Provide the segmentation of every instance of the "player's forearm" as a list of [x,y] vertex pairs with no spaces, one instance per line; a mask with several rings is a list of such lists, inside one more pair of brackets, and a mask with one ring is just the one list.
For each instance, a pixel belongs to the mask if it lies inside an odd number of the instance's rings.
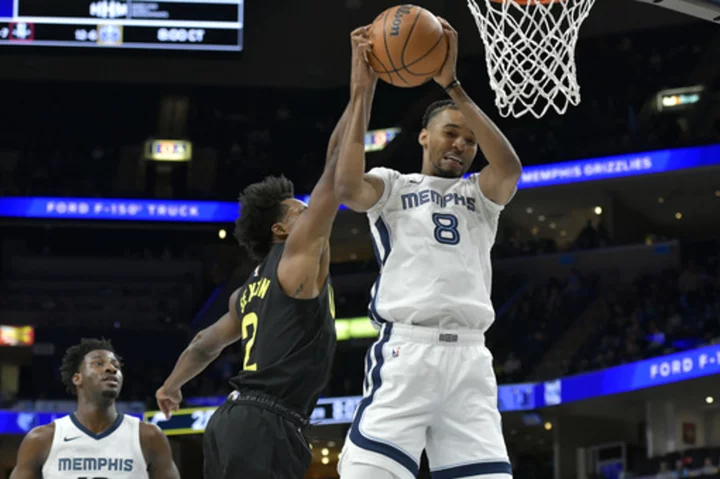
[[196,337],[180,356],[173,370],[165,382],[165,387],[169,389],[180,389],[188,382],[194,378],[204,370],[219,356],[219,352],[208,351],[202,348],[201,341],[197,339],[201,332]]
[[13,470],[10,475],[10,479],[40,479],[42,476],[40,472],[35,472],[31,469],[27,467],[21,466],[16,466]]
[[520,160],[511,144],[500,130],[494,123],[474,102],[460,86],[451,89],[449,93],[466,119],[471,129],[477,138],[478,144],[483,154],[493,169],[508,177],[521,175],[522,167]]
[[340,145],[338,161],[335,174],[335,189],[340,198],[350,198],[360,190],[365,172],[365,147],[364,140],[369,122],[371,105],[374,94],[374,88],[351,92],[350,111],[347,128]]
[[331,135],[328,145],[326,157],[326,167],[331,166],[333,161],[336,161],[339,153],[340,145],[341,141],[345,134],[351,111],[351,102],[349,102],[337,123]]

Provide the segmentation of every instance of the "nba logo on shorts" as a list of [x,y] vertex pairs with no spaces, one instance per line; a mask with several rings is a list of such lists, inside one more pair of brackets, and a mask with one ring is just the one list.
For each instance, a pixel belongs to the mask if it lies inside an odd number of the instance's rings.
[[400,353],[400,347],[398,346],[399,347],[394,347],[392,350],[392,356],[394,357],[398,357]]

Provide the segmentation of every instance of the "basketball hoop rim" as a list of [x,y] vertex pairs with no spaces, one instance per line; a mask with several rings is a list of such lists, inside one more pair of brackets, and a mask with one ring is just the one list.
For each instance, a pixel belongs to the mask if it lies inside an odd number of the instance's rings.
[[515,3],[521,6],[530,6],[547,5],[557,3],[562,3],[568,0],[490,0],[491,2],[500,4],[507,3]]

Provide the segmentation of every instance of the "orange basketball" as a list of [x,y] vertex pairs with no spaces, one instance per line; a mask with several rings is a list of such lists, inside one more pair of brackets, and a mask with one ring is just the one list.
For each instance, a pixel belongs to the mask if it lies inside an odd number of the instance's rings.
[[369,58],[370,65],[386,83],[400,87],[416,87],[428,81],[441,70],[447,56],[448,45],[442,26],[436,16],[424,8],[413,5],[398,5],[385,10],[373,23],[370,34],[373,45]]

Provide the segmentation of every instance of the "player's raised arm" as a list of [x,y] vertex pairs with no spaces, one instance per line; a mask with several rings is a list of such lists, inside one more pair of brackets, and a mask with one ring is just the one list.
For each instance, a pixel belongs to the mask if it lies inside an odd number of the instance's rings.
[[352,32],[351,37],[353,55],[351,79],[351,93],[349,123],[346,133],[341,142],[337,169],[335,173],[335,183],[336,193],[342,203],[355,211],[361,212],[367,210],[377,203],[384,191],[384,184],[382,180],[376,177],[365,174],[365,136],[369,122],[372,101],[377,80],[377,76],[367,62],[365,56],[370,46],[369,42],[368,27],[361,27]]
[[335,127],[328,144],[324,172],[311,193],[308,207],[298,215],[287,238],[284,251],[278,267],[278,279],[283,290],[289,295],[296,298],[313,298],[319,294],[329,271],[329,238],[334,220],[340,205],[338,198],[335,194],[333,180],[337,163],[340,139],[344,132],[349,114],[349,104]]
[[[287,239],[282,258],[278,266],[278,278],[286,293],[296,298],[313,298],[319,294],[329,271],[329,239],[333,223],[340,205],[340,197],[337,193],[335,178],[342,146],[342,139],[346,137],[352,111],[352,100],[350,101],[334,130],[329,141],[324,172],[311,193],[308,208],[297,219]],[[360,101],[364,104],[371,105],[376,79],[372,79],[370,88],[365,89],[360,96]],[[359,41],[353,51],[353,71],[357,62],[357,56],[369,47],[365,33],[366,42]],[[362,55],[359,60],[366,63]]]
[[169,418],[171,413],[178,409],[182,400],[181,388],[188,382],[199,374],[218,357],[224,348],[240,339],[242,335],[241,323],[237,316],[236,307],[238,290],[231,295],[229,302],[229,311],[212,325],[198,332],[188,346],[180,356],[173,370],[161,388],[156,391],[156,397],[157,403],[162,412]]
[[180,479],[179,472],[173,460],[170,445],[166,436],[157,426],[150,424],[140,423],[140,434],[141,446],[148,465],[148,474],[151,479]]
[[479,177],[480,188],[486,197],[497,204],[503,205],[509,202],[513,195],[522,172],[522,165],[514,149],[508,140],[490,118],[485,115],[463,89],[456,77],[456,68],[458,45],[458,34],[446,20],[439,18],[447,35],[449,47],[447,60],[441,71],[434,79],[450,96],[464,116],[470,128],[477,139],[479,146],[489,165],[483,169]]
[[17,459],[17,463],[10,476],[10,479],[41,479],[43,465],[46,460],[51,447],[55,429],[55,423],[34,428],[23,438],[18,451]]

